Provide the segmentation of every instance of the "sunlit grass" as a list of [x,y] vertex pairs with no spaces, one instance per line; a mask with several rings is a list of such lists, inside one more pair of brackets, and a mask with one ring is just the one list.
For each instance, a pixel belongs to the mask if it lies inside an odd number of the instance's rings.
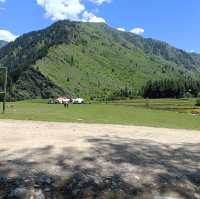
[[[48,105],[46,101],[40,100],[28,101],[10,103],[7,104],[7,110],[5,115],[1,114],[0,118],[5,119],[33,120],[38,121],[63,122],[73,122],[96,123],[125,124],[128,125],[137,125],[159,127],[175,128],[192,129],[200,130],[200,116],[191,114],[190,112],[184,113],[179,113],[175,111],[160,110],[152,109],[148,107],[144,107],[126,106],[126,103],[110,104],[96,104],[74,105],[70,105],[69,109],[65,109],[63,105]],[[171,103],[171,100],[166,100],[166,104]],[[193,100],[187,103],[193,103]],[[173,102],[178,103],[178,101],[176,100]],[[159,102],[156,100],[152,102]],[[159,101],[163,103],[165,101]],[[179,103],[185,103],[184,101]]]

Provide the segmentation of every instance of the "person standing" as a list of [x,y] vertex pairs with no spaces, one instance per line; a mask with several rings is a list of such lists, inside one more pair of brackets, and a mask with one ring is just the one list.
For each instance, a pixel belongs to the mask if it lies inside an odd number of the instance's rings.
[[69,103],[65,101],[64,102],[64,106],[65,108],[69,108]]

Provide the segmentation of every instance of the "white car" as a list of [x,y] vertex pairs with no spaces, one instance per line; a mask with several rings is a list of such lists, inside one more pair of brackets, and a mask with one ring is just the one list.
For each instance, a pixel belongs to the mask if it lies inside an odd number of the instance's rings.
[[58,104],[62,104],[62,98],[58,98],[54,101]]
[[70,103],[71,99],[65,98],[58,98],[54,101],[59,104]]
[[68,98],[62,100],[62,102],[63,104],[68,103],[69,104],[71,100],[72,99],[66,99]]
[[73,99],[72,102],[74,104],[83,104],[84,103],[84,99],[80,98],[75,98],[77,99]]

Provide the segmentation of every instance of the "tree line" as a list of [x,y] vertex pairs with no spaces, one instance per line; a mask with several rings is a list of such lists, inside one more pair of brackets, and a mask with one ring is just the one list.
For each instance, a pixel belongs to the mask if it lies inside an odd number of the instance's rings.
[[174,98],[193,97],[199,97],[200,93],[200,80],[194,79],[191,77],[186,77],[188,78],[176,79],[167,79],[152,81],[148,81],[142,90],[142,94],[144,98]]

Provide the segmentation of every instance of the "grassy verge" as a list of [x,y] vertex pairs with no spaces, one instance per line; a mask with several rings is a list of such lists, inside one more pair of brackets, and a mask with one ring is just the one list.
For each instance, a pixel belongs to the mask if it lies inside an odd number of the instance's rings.
[[70,105],[69,109],[65,109],[62,105],[49,105],[45,102],[40,100],[38,101],[27,101],[12,103],[7,103],[7,110],[6,114],[0,114],[0,119],[8,119],[31,120],[39,121],[62,122],[73,122],[96,123],[107,123],[116,124],[137,125],[159,127],[190,129],[200,130],[200,116],[184,113],[180,113],[173,111],[151,109],[143,107],[129,106],[125,106],[122,102],[117,104],[97,104],[75,105]]

